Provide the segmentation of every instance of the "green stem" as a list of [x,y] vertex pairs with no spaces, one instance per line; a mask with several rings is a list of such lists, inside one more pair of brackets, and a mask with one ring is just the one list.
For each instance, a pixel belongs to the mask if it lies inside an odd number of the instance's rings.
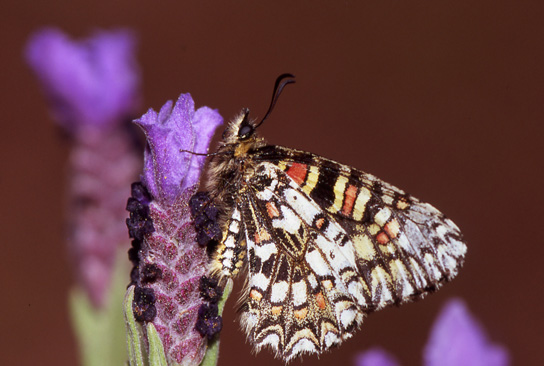
[[126,285],[128,268],[124,249],[122,255],[118,253],[111,284],[107,296],[108,302],[102,308],[98,309],[91,304],[85,291],[80,288],[72,289],[69,296],[69,305],[72,324],[78,341],[81,354],[81,364],[85,366],[115,366],[124,365],[126,358],[124,339],[123,314],[119,305],[122,300]]

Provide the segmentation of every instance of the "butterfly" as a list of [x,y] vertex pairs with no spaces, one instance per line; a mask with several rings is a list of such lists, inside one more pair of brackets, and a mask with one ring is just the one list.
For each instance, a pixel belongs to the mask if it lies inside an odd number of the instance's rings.
[[364,315],[391,305],[398,305],[424,297],[455,277],[463,262],[467,248],[458,227],[430,204],[424,203],[374,176],[311,153],[268,144],[257,135],[257,129],[270,113],[284,87],[295,80],[292,74],[283,74],[277,79],[269,111],[258,125],[251,120],[247,108],[227,126],[219,147],[210,162],[209,198],[218,209],[216,221],[221,233],[213,257],[212,269],[221,278],[232,278],[241,272],[247,272],[247,281],[241,304],[241,322],[249,341],[257,351],[264,347],[270,347],[279,358],[289,361],[302,354],[318,354],[350,338],[363,321]]

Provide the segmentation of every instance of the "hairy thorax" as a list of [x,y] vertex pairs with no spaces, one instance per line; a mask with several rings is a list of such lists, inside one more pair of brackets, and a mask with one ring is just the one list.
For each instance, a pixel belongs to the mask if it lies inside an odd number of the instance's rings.
[[253,154],[256,149],[266,145],[265,140],[254,135],[247,139],[243,140],[238,137],[239,133],[240,125],[243,119],[243,115],[239,115],[226,129],[223,136],[223,141],[217,150],[210,162],[210,177],[207,188],[217,203],[232,204],[237,196],[244,192],[247,188],[247,183],[251,180],[255,173],[255,167],[256,163],[253,158]]

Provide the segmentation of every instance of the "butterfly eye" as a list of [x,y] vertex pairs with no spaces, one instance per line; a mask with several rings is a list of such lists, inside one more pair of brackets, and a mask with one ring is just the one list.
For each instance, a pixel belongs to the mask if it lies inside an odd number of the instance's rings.
[[238,136],[240,139],[246,139],[252,135],[254,130],[253,126],[249,125],[242,125],[239,131]]
[[238,138],[244,140],[250,137],[254,132],[254,127],[249,121],[249,112],[248,108],[243,110],[244,116],[242,122],[240,123],[240,127],[238,133]]

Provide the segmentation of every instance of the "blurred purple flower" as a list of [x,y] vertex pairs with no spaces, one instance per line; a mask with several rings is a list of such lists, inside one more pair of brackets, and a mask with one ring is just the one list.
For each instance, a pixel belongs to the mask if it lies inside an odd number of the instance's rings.
[[454,299],[448,302],[436,320],[424,351],[424,361],[426,366],[505,366],[509,364],[509,357],[505,348],[491,343],[479,323],[472,317],[463,301]]
[[398,366],[397,362],[390,354],[383,350],[379,348],[373,348],[357,355],[355,361],[355,366]]
[[134,122],[143,129],[147,139],[147,147],[145,152],[144,171],[142,179],[144,184],[155,199],[166,202],[171,202],[185,190],[199,182],[201,168],[206,156],[199,156],[180,150],[185,150],[197,153],[206,153],[211,139],[215,130],[223,121],[218,112],[207,107],[202,107],[195,111],[193,98],[188,94],[182,94],[172,108],[172,101],[168,101],[158,113],[151,109],[139,119]]
[[51,103],[51,108],[57,121],[68,133],[72,145],[69,161],[67,212],[69,248],[74,258],[73,262],[77,278],[95,306],[99,307],[105,304],[118,247],[122,244],[128,247],[128,240],[123,222],[126,216],[125,205],[129,184],[135,180],[141,165],[138,151],[128,124],[128,118],[135,113],[139,100],[139,73],[136,66],[134,51],[135,41],[128,31],[102,32],[82,41],[73,41],[56,29],[45,29],[33,35],[26,46],[26,59],[38,77]]
[[99,126],[119,124],[132,116],[140,101],[140,78],[135,55],[135,39],[129,31],[123,30],[108,32],[100,31],[91,37],[80,41],[74,41],[57,29],[44,29],[32,35],[26,47],[25,58],[40,80],[45,91],[51,102],[51,108],[58,123],[69,131],[83,124]]
[[207,343],[222,327],[216,303],[220,295],[217,283],[205,277],[208,272],[206,246],[198,245],[190,207],[194,210],[195,204],[189,202],[196,190],[204,158],[180,150],[202,153],[206,153],[214,131],[222,122],[222,118],[217,111],[205,107],[199,108],[195,113],[193,100],[189,94],[182,94],[174,106],[171,101],[167,102],[158,113],[151,109],[135,123],[142,128],[147,138],[147,143],[142,183],[135,183],[127,205],[130,215],[127,224],[130,234],[134,238],[129,256],[134,265],[131,275],[131,284],[135,286],[133,308],[135,319],[143,323],[152,323],[160,336],[168,359],[184,365],[199,365],[205,353]]
[[[437,319],[431,331],[430,337],[424,350],[424,366],[509,366],[509,355],[505,348],[491,343],[478,323],[471,315],[463,301],[454,298],[446,304]],[[374,349],[359,354],[355,361],[356,366],[396,366],[394,359],[384,351]]]

